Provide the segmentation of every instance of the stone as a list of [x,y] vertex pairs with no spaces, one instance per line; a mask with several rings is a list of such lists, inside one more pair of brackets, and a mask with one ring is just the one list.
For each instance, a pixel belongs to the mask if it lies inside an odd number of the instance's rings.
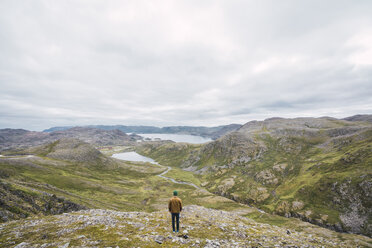
[[274,170],[278,172],[283,172],[287,166],[287,164],[275,164],[273,167]]
[[68,248],[69,246],[69,242],[68,242],[63,245],[58,247],[61,248]]
[[158,244],[162,244],[165,239],[165,237],[160,235],[159,235],[155,237],[155,242],[160,243]]
[[300,201],[293,201],[292,204],[292,210],[294,210],[294,211],[303,209],[304,205],[304,203]]
[[23,242],[14,247],[15,248],[28,248],[29,247],[29,243],[25,242]]

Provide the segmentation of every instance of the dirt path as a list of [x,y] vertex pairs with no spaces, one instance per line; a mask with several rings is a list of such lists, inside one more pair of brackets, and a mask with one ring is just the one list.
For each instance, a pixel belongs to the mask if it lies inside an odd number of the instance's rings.
[[32,155],[10,155],[8,156],[0,155],[0,158],[5,159],[17,159],[32,158],[36,156]]
[[[180,181],[176,181],[175,179],[164,176],[167,172],[168,173],[172,168],[169,166],[168,165],[167,168],[168,169],[161,173],[162,174],[156,175],[167,180],[169,180],[174,183],[178,184],[182,184],[189,185],[197,189],[202,189],[196,185],[192,183]],[[157,164],[163,167],[166,167],[166,166],[161,165],[159,164]]]

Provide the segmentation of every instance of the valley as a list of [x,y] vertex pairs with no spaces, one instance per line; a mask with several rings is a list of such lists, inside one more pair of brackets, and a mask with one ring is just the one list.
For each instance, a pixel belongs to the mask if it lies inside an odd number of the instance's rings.
[[0,248],[336,248],[372,248],[372,0],[340,1],[227,1],[101,1],[78,0],[70,1],[33,0],[29,1],[0,0]]
[[249,122],[237,131],[229,134],[213,142],[204,145],[151,143],[137,148],[137,152],[150,157],[163,164],[180,168],[193,173],[207,190],[216,194],[227,197],[237,202],[255,206],[261,208],[267,212],[289,217],[294,217],[338,231],[350,231],[371,236],[371,168],[372,162],[371,151],[372,131],[370,122],[352,122],[328,118],[308,118],[286,119],[277,118],[258,122]]
[[[157,141],[137,142],[120,133],[115,133],[123,138],[97,130],[85,130],[76,138],[58,134],[56,140],[48,138],[42,141],[38,135],[33,141],[28,133],[18,134],[17,138],[6,137],[2,139],[3,150],[0,159],[0,225],[0,247],[12,247],[24,243],[25,247],[51,247],[62,246],[68,243],[67,247],[86,246],[153,247],[156,243],[166,247],[181,246],[209,247],[218,246],[225,247],[236,246],[241,247],[260,246],[296,246],[305,244],[310,247],[372,247],[371,232],[371,159],[372,125],[367,121],[351,121],[328,118],[306,118],[286,119],[276,118],[258,122],[249,122],[236,131],[229,133],[214,141],[202,144],[177,143],[169,141]],[[181,222],[181,230],[187,230],[188,238],[171,236],[166,213],[168,200],[174,189],[179,191],[185,206],[184,218]],[[151,159],[147,161],[132,161],[117,159],[112,155],[125,152],[136,152]],[[100,140],[89,134],[106,135]],[[59,223],[55,228],[50,225],[55,221]],[[26,140],[27,146],[20,145],[22,140]],[[206,227],[214,232],[204,232]],[[7,134],[15,132],[6,129]]]

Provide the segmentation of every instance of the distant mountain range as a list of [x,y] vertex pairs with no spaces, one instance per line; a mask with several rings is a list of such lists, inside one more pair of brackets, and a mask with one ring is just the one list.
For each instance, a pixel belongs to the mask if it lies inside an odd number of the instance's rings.
[[[244,126],[240,124],[230,124],[228,125],[224,125],[212,127],[198,126],[168,126],[164,127],[148,126],[144,126],[140,125],[136,126],[116,125],[97,125],[75,126],[63,126],[53,127],[43,130],[43,132],[49,132],[62,131],[76,127],[80,127],[100,129],[105,130],[119,130],[125,133],[147,134],[154,133],[179,134],[185,134],[194,135],[211,138],[215,140],[224,135],[230,132],[235,131]],[[342,119],[349,121],[363,121],[372,122],[372,115],[355,115]]]
[[[206,137],[215,140],[225,135],[240,129],[244,125],[236,124],[230,124],[213,127],[195,126],[170,126],[166,127],[144,126],[107,125],[91,125],[80,127],[64,126],[58,127],[54,127],[41,131],[43,132],[30,131],[22,129],[12,129],[8,128],[4,129],[0,129],[0,151],[24,148],[28,147],[52,142],[62,138],[77,138],[88,143],[98,146],[103,145],[133,145],[133,143],[143,138],[135,134],[148,133],[184,134]],[[344,120],[356,122],[372,122],[372,115],[355,115],[344,119]],[[133,133],[130,135],[126,134],[128,133]]]
[[348,117],[347,117],[342,120],[353,121],[357,121],[372,122],[372,115],[356,115]]
[[81,127],[75,127],[69,129],[51,132],[38,132],[19,129],[0,129],[0,151],[5,150],[20,149],[52,142],[64,138],[75,138],[97,146],[110,145],[129,145],[134,143],[137,139],[141,138],[134,135],[129,135],[119,130],[105,130],[93,128]]
[[[217,139],[223,135],[236,130],[241,127],[241,125],[235,124],[215,127],[195,127],[183,126],[165,127],[161,128],[148,126],[111,126],[95,125],[80,127],[53,127],[42,132],[23,130],[25,129],[12,129],[8,128],[4,129],[0,129],[0,151],[8,150],[21,149],[33,146],[49,143],[64,138],[76,138],[96,146],[119,145],[133,145],[137,140],[141,140],[144,138],[135,134],[136,133],[157,133],[186,134],[195,135]],[[125,133],[133,133],[129,135]]]
[[[136,126],[114,125],[92,125],[82,126],[88,128],[92,128],[106,130],[119,130],[125,133],[134,133],[138,134],[149,133],[155,133],[178,134],[185,134],[194,135],[216,139],[229,132],[239,129],[243,125],[237,124],[231,124],[229,125],[225,125],[213,127],[195,126],[170,126],[159,128],[161,127],[149,126]],[[43,130],[43,132],[49,132],[62,131],[73,128],[72,126],[62,126],[60,127],[54,127],[47,129]]]

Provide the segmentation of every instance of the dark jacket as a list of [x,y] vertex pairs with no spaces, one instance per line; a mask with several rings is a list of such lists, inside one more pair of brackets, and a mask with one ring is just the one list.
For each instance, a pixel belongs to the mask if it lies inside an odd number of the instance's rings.
[[182,210],[182,203],[181,199],[176,196],[174,196],[169,200],[168,207],[170,212],[173,213],[180,213]]

